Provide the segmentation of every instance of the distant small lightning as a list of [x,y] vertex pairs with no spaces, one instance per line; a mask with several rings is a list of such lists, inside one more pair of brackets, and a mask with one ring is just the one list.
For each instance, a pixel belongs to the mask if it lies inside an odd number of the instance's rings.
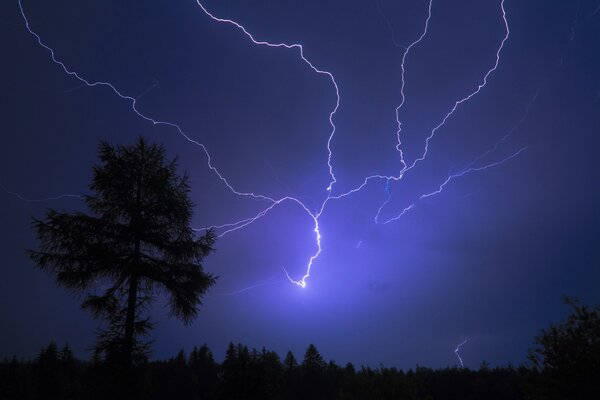
[[454,351],[455,354],[458,359],[462,369],[464,366],[463,360],[459,354],[460,348],[468,342],[468,339],[465,339],[464,341],[457,345],[456,349]]

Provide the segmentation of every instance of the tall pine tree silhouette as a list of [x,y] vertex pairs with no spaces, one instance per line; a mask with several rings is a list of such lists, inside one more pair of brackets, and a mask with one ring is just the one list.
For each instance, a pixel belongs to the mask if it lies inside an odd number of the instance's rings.
[[93,194],[85,195],[84,199],[90,213],[62,213],[52,209],[47,210],[45,220],[34,219],[33,223],[40,245],[39,250],[27,250],[39,267],[54,274],[57,284],[77,293],[84,293],[83,308],[92,312],[95,317],[106,319],[108,327],[100,332],[96,347],[97,353],[126,366],[144,359],[148,349],[148,343],[143,340],[152,326],[146,313],[157,294],[165,294],[169,302],[171,314],[188,324],[197,316],[202,297],[217,278],[204,272],[201,262],[213,249],[215,237],[211,230],[198,239],[190,226],[193,204],[189,197],[190,188],[187,175],[179,176],[177,172],[177,160],[166,160],[165,148],[140,138],[134,145],[114,147],[102,141],[99,148],[100,163],[93,168],[93,177],[90,189]]

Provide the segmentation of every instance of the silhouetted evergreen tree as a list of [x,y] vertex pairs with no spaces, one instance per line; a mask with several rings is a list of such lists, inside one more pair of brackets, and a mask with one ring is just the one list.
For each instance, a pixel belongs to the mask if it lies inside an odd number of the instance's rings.
[[297,361],[295,357],[291,351],[288,351],[283,362],[283,367],[284,371],[283,376],[283,381],[282,396],[284,399],[288,399],[292,400],[300,398],[300,383],[299,379],[300,379],[298,368],[299,369]]
[[263,348],[255,361],[256,369],[257,373],[256,380],[258,386],[254,393],[256,399],[278,399],[283,379],[283,367],[277,354],[272,351],[268,351],[264,348]]
[[61,398],[59,375],[59,362],[57,346],[53,341],[47,347],[41,350],[36,360],[35,367],[37,386],[37,396],[40,398],[44,397],[50,400]]
[[197,388],[197,394],[199,399],[211,399],[216,398],[216,391],[218,376],[218,367],[208,346],[205,344],[199,348],[194,347],[188,359],[188,364],[191,370],[195,380]]
[[221,398],[225,399],[234,398],[244,398],[243,396],[247,393],[243,380],[243,374],[244,374],[242,362],[239,357],[239,352],[233,343],[229,343],[224,360],[222,364],[222,369],[223,385],[221,393]]
[[302,376],[302,385],[301,385],[304,398],[321,399],[326,399],[327,393],[325,393],[325,373],[326,363],[314,344],[310,344],[307,349],[301,366]]
[[540,333],[536,339],[537,347],[530,352],[529,356],[535,366],[542,368],[541,387],[544,391],[542,398],[555,399],[582,399],[593,398],[600,393],[600,305],[593,307],[581,305],[577,299],[566,297],[565,302],[572,307],[572,312],[562,324],[552,325]]
[[134,145],[114,147],[105,142],[100,143],[100,163],[93,168],[93,178],[90,187],[93,194],[83,196],[91,214],[78,212],[70,214],[49,209],[44,220],[34,219],[33,223],[40,245],[40,250],[28,250],[29,255],[40,267],[53,273],[58,284],[72,291],[86,294],[82,307],[108,322],[108,327],[100,333],[96,348],[99,353],[126,366],[143,360],[148,350],[148,343],[141,340],[153,326],[145,314],[157,290],[167,294],[172,314],[188,323],[196,316],[202,296],[215,281],[214,277],[204,272],[200,263],[213,249],[215,238],[211,230],[198,240],[190,226],[193,205],[189,197],[189,187],[187,175],[177,176],[177,163],[166,159],[164,147],[149,143],[141,137]]

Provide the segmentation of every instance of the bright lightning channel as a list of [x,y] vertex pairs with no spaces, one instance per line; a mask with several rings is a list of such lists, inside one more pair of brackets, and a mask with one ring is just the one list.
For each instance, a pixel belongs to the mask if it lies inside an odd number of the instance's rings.
[[[224,230],[218,236],[222,237],[245,227],[264,216],[276,206],[284,202],[293,202],[300,206],[313,220],[317,251],[309,258],[305,274],[298,280],[293,279],[284,268],[287,279],[302,288],[306,287],[306,281],[310,276],[312,266],[322,251],[319,220],[329,200],[340,199],[363,189],[372,179],[385,179],[389,188],[389,181],[399,181],[405,173],[415,167],[418,162],[425,160],[428,151],[429,143],[436,133],[454,113],[460,104],[466,102],[479,93],[487,83],[488,78],[497,68],[500,61],[500,54],[510,34],[503,0],[501,2],[502,17],[506,30],[506,34],[496,52],[496,63],[485,75],[481,84],[467,96],[457,101],[451,109],[427,137],[423,154],[409,166],[405,161],[401,143],[402,126],[399,114],[405,102],[405,62],[410,50],[426,37],[432,13],[432,0],[428,4],[428,14],[423,32],[416,40],[406,47],[401,62],[401,85],[400,89],[401,103],[396,107],[397,139],[396,149],[400,156],[401,169],[397,176],[375,175],[367,177],[361,185],[345,193],[332,195],[333,187],[336,182],[332,161],[333,155],[331,144],[336,132],[334,117],[340,105],[340,91],[334,76],[331,72],[319,69],[304,55],[304,49],[301,44],[273,43],[256,39],[244,26],[233,20],[215,16],[199,0],[195,1],[203,13],[215,22],[231,25],[240,30],[256,45],[297,50],[302,61],[316,73],[326,76],[330,79],[336,95],[335,105],[329,114],[330,133],[327,140],[327,162],[330,181],[326,188],[327,196],[317,212],[312,212],[297,198],[290,196],[277,199],[259,193],[239,191],[227,180],[213,164],[211,156],[206,146],[186,134],[178,124],[172,122],[157,120],[143,113],[137,106],[137,98],[124,94],[113,84],[109,82],[88,80],[69,68],[57,58],[54,50],[43,42],[41,38],[31,27],[22,5],[22,0],[18,0],[19,8],[27,29],[41,47],[49,52],[53,62],[61,67],[64,72],[89,87],[106,87],[119,97],[129,102],[132,110],[141,118],[155,125],[165,126],[173,128],[189,142],[200,147],[207,157],[207,165],[233,194],[270,202],[269,206],[259,212],[255,216],[231,223],[211,227]],[[505,162],[519,154],[523,148],[506,159],[480,167],[468,167],[457,173],[449,176],[435,192],[420,196],[420,199],[439,193],[451,180],[471,172],[480,171]],[[53,200],[68,197],[82,197],[78,195],[63,195],[51,198],[36,200],[27,199],[18,194],[2,188],[7,192],[27,201],[40,201]],[[404,209],[396,219],[414,207],[414,203]],[[379,208],[376,219],[391,197],[391,191],[387,201]]]
[[329,173],[331,180],[326,190],[331,192],[333,184],[337,182],[333,171],[331,143],[336,131],[336,126],[333,119],[340,105],[340,95],[338,85],[332,73],[318,68],[304,56],[304,49],[302,45],[297,43],[290,44],[284,43],[272,43],[255,39],[253,35],[241,24],[230,19],[216,17],[204,6],[200,0],[195,1],[205,14],[213,20],[220,23],[230,24],[241,30],[254,44],[264,46],[277,48],[282,47],[288,49],[298,49],[301,58],[312,70],[318,74],[326,75],[331,81],[335,89],[336,95],[336,101],[335,106],[329,114],[329,122],[332,129],[327,141],[328,159],[327,163],[329,168]]
[[[54,50],[44,42],[41,38],[32,28],[23,7],[22,0],[18,0],[19,9],[27,30],[34,37],[39,45],[50,53],[52,61],[62,68],[64,72],[89,87],[107,87],[120,98],[129,102],[135,114],[154,125],[165,126],[173,128],[189,142],[198,146],[203,150],[207,158],[207,165],[227,187],[235,195],[268,201],[271,205],[254,217],[240,222],[226,225],[234,227],[224,232],[221,236],[246,226],[264,215],[282,202],[290,200],[300,205],[314,221],[315,226],[314,231],[316,235],[317,251],[309,260],[304,276],[299,280],[294,280],[289,277],[290,281],[301,287],[306,287],[306,280],[310,275],[310,270],[314,261],[321,252],[321,236],[319,230],[318,217],[324,208],[325,200],[318,215],[313,213],[298,199],[288,196],[277,200],[268,196],[251,192],[244,192],[236,190],[213,164],[211,156],[205,145],[192,138],[176,123],[154,119],[140,111],[137,106],[138,98],[123,94],[112,82],[102,81],[93,81],[85,78],[77,72],[68,68],[65,63],[58,59]],[[335,89],[336,95],[336,104],[329,116],[329,120],[332,130],[327,141],[329,173],[331,180],[327,188],[329,194],[336,180],[333,172],[331,144],[336,128],[333,119],[339,107],[340,100],[339,89],[334,77],[330,72],[318,69],[305,57],[302,45],[298,44],[273,43],[256,40],[243,26],[232,20],[219,18],[215,16],[206,9],[201,2],[197,1],[198,5],[205,14],[213,20],[222,23],[230,24],[240,29],[256,44],[275,48],[298,49],[302,60],[315,72],[329,77]],[[55,198],[43,199],[50,200],[67,197],[72,195],[62,195]],[[15,194],[25,200],[22,196]]]

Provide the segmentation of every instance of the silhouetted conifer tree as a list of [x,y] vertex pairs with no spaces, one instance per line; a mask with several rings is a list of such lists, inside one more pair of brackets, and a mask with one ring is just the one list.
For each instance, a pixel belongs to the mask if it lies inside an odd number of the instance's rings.
[[301,386],[304,394],[304,398],[319,399],[323,399],[327,398],[327,394],[325,392],[325,374],[326,364],[323,358],[314,345],[310,344],[307,349],[301,366],[302,374],[302,384]]
[[158,290],[167,295],[172,314],[188,324],[197,314],[202,296],[215,281],[214,277],[204,272],[200,262],[212,251],[215,238],[211,230],[198,240],[190,226],[193,204],[190,200],[188,178],[177,174],[177,163],[166,159],[164,147],[149,143],[141,137],[134,145],[114,147],[105,142],[100,143],[100,163],[93,168],[93,178],[90,187],[92,194],[83,196],[91,214],[79,212],[68,214],[49,209],[44,220],[34,219],[33,225],[40,243],[40,250],[28,250],[29,255],[40,267],[53,273],[58,284],[76,292],[86,293],[82,307],[91,311],[95,317],[103,318],[108,321],[108,328],[100,333],[96,350],[126,366],[143,359],[149,347],[141,340],[153,326],[145,314]]
[[310,344],[307,349],[303,360],[302,367],[305,372],[316,373],[322,373],[325,368],[326,364],[323,358],[316,348],[315,344]]
[[197,393],[200,399],[214,398],[216,394],[216,387],[218,379],[218,369],[212,353],[206,344],[205,344],[199,348],[194,347],[188,359],[188,364],[196,381]]

